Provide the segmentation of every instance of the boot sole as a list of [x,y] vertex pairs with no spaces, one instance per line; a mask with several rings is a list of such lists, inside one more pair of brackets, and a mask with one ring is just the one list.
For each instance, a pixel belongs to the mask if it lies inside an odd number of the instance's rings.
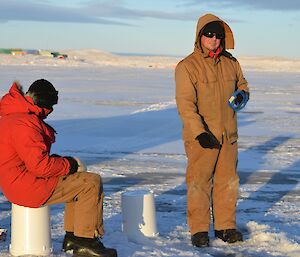
[[222,238],[218,237],[215,238],[218,239],[219,239],[226,243],[231,244],[238,243],[242,243],[243,241],[243,239],[231,240],[226,240]]
[[100,256],[98,255],[89,255],[81,254],[73,253],[73,256],[71,257],[117,257],[117,253],[116,255],[112,255],[104,254]]
[[64,253],[73,254],[73,249],[62,249],[62,250]]
[[93,255],[81,253],[79,253],[74,249],[76,251],[73,251],[73,256],[71,257],[117,257],[117,251],[114,251],[112,250],[105,253]]
[[193,245],[193,247],[198,248],[205,248],[210,246],[208,245],[201,245],[199,246]]
[[68,252],[72,252],[73,253],[74,248],[72,247],[64,247],[63,249],[62,247],[62,251],[67,253]]

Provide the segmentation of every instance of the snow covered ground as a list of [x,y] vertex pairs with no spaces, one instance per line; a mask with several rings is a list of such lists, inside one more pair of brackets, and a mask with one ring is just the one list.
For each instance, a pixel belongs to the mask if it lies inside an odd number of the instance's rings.
[[[300,168],[300,96],[299,92],[300,80],[300,61],[274,58],[255,58],[245,57],[240,59],[251,88],[251,99],[247,106],[239,115],[239,152],[240,196],[237,209],[237,223],[244,235],[245,241],[238,244],[228,245],[219,240],[214,239],[211,228],[211,247],[199,250],[191,246],[185,214],[185,185],[184,181],[186,161],[181,139],[181,124],[178,118],[174,98],[175,89],[174,80],[174,67],[179,58],[169,57],[135,57],[117,56],[92,50],[69,51],[70,60],[60,60],[31,56],[0,56],[0,96],[7,92],[13,80],[19,80],[26,90],[33,81],[42,77],[48,79],[58,88],[60,95],[59,103],[47,121],[57,129],[57,142],[53,148],[53,152],[65,155],[79,156],[86,162],[90,171],[99,173],[103,177],[105,194],[104,213],[106,232],[104,243],[108,246],[117,248],[120,257],[154,256],[249,257],[280,256],[300,257],[300,198],[299,194]],[[121,194],[127,190],[148,189],[153,191],[155,196],[157,225],[160,236],[144,243],[129,242],[122,231]],[[51,206],[52,241],[54,248],[53,256],[66,257],[69,255],[60,251],[63,238],[63,205]],[[0,242],[0,256],[7,256],[10,239],[10,213],[11,207],[3,195],[0,195],[0,225],[9,231],[7,242]]]

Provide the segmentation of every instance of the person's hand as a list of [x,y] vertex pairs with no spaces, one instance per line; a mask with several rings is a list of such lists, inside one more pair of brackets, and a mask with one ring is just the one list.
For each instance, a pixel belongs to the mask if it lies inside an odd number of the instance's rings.
[[237,90],[232,94],[228,100],[228,104],[230,108],[231,108],[236,112],[237,112],[243,109],[246,105],[249,99],[250,93],[243,90]]
[[79,165],[78,164],[77,160],[75,158],[68,156],[64,156],[64,159],[65,157],[68,161],[70,165],[70,169],[69,174],[73,174],[77,172],[78,170]]
[[239,91],[238,92],[234,101],[235,101],[235,105],[236,103],[237,105],[242,103],[243,101],[247,102],[249,99],[249,93],[243,90]]
[[220,144],[219,142],[213,134],[206,132],[204,132],[202,133],[196,137],[200,144],[203,148],[216,149],[220,149]]
[[53,154],[49,157],[61,157],[61,156],[57,154]]
[[86,164],[78,157],[72,157],[77,161],[78,165],[78,169],[77,172],[86,172],[87,170]]

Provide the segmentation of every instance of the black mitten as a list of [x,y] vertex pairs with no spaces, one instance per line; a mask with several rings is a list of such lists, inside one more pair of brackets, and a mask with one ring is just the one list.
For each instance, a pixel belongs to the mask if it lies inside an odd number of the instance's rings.
[[57,154],[53,154],[49,157],[61,157],[61,156]]
[[70,169],[69,174],[73,174],[77,172],[78,170],[78,163],[74,158],[69,156],[65,156],[64,158],[65,158],[69,161],[70,165]]
[[213,134],[206,132],[204,132],[202,133],[196,137],[200,144],[203,148],[215,149],[219,149],[220,148],[220,144],[219,142]]

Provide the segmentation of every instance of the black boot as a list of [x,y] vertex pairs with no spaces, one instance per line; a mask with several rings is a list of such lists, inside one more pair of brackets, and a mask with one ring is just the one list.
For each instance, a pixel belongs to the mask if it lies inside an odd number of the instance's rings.
[[117,252],[115,249],[111,248],[106,248],[98,238],[88,238],[76,237],[79,238],[75,240],[76,246],[74,247],[73,254],[74,257],[78,257],[82,256],[87,257],[117,257]]
[[241,233],[235,229],[226,229],[224,230],[215,230],[215,237],[219,238],[225,242],[230,243],[240,242],[243,241],[243,237]]
[[78,237],[73,234],[74,233],[68,232],[67,232],[64,239],[63,244],[63,251],[66,251],[73,250],[73,256],[95,257],[117,257],[117,251],[114,249],[110,248],[106,248],[98,238],[88,238]]
[[64,237],[62,248],[63,251],[66,252],[74,249],[75,244],[74,240],[75,242],[75,237],[73,233],[74,232],[66,232],[65,236]]
[[208,247],[209,245],[209,241],[208,232],[198,232],[191,236],[192,245],[198,247]]

